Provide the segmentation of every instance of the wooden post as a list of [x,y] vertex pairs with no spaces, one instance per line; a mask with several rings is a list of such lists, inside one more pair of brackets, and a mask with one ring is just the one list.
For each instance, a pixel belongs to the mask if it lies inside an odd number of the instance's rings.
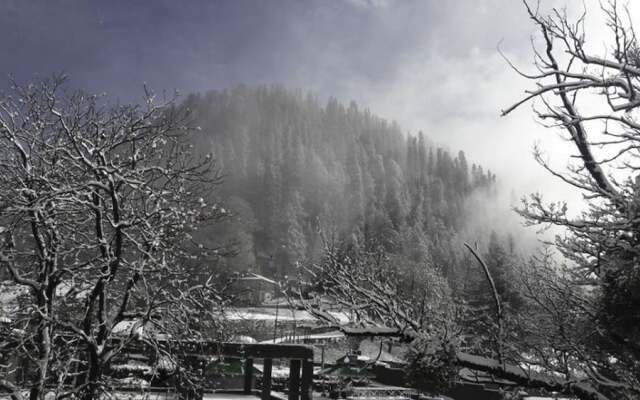
[[[321,370],[324,370],[325,368],[325,344],[322,344],[321,347]],[[322,379],[322,387],[321,389],[322,395],[324,398],[326,386],[326,380],[324,379]]]
[[304,360],[302,366],[302,373],[301,396],[301,400],[312,400],[313,380],[313,360]]
[[297,359],[290,360],[289,383],[289,391],[288,400],[299,400],[300,390],[300,371],[301,361]]
[[272,359],[264,359],[263,362],[264,366],[263,367],[263,384],[261,396],[261,400],[270,400],[271,396],[272,372]]
[[248,357],[245,361],[244,368],[244,394],[251,394],[252,389],[253,373],[253,359]]

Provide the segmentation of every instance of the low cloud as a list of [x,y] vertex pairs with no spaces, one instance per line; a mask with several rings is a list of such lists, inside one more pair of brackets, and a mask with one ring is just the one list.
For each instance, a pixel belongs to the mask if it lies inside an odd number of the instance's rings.
[[[127,101],[141,97],[143,82],[159,90],[190,92],[233,87],[241,83],[252,85],[279,83],[291,88],[312,91],[322,99],[334,96],[345,102],[353,100],[377,114],[396,121],[412,133],[422,130],[436,142],[467,153],[469,159],[495,171],[506,190],[514,189],[518,196],[539,190],[553,200],[566,200],[577,206],[581,196],[547,174],[533,161],[532,148],[538,141],[554,165],[565,167],[572,147],[534,121],[528,105],[504,118],[499,117],[500,110],[520,98],[533,85],[517,76],[497,52],[497,44],[514,63],[525,68],[533,61],[529,38],[536,33],[522,3],[510,0],[454,1],[383,0],[299,1],[262,2],[244,1],[184,3],[162,0],[152,4],[120,1],[79,6],[64,0],[28,3],[11,0],[0,5],[0,47],[13,50],[0,61],[0,76],[15,75],[21,81],[62,71],[68,72],[74,85],[109,94]],[[589,19],[587,29],[595,36],[592,46],[600,46],[604,36],[600,19]],[[542,1],[543,11],[566,4],[560,0]],[[596,16],[600,7],[596,0],[588,0],[586,7]],[[572,2],[567,4],[574,15],[582,10]]]

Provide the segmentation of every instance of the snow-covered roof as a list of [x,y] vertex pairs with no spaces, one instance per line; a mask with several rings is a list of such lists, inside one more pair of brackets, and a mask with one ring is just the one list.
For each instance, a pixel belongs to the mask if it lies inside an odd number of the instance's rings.
[[0,322],[6,323],[10,323],[19,309],[18,298],[29,293],[29,289],[25,286],[20,286],[10,281],[2,281],[0,284]]
[[330,331],[332,332],[319,333],[315,334],[303,335],[297,335],[293,338],[289,335],[267,340],[260,342],[261,344],[265,344],[282,343],[287,342],[293,339],[298,340],[312,340],[335,339],[344,338],[345,336],[342,332],[338,331]]
[[[227,320],[235,321],[242,320],[265,321],[290,321],[311,322],[319,319],[307,311],[303,310],[293,310],[286,308],[246,307],[226,310],[224,315]],[[327,312],[341,323],[347,324],[350,320],[347,314],[343,312],[333,311]]]
[[245,343],[249,344],[258,343],[258,341],[254,338],[250,336],[244,335],[236,335],[231,338],[231,341],[234,342]]
[[128,335],[133,332],[135,335],[142,336],[144,333],[144,328],[141,322],[136,320],[126,320],[118,323],[114,326],[112,332],[117,335]]

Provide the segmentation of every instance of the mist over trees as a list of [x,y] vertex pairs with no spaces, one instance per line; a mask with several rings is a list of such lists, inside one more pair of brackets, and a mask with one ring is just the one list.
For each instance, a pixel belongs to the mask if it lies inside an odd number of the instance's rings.
[[[283,282],[298,273],[300,265],[326,266],[329,248],[335,252],[336,277],[341,276],[342,257],[352,257],[351,271],[360,270],[358,283],[373,278],[387,281],[395,302],[411,309],[416,331],[442,305],[451,304],[450,312],[459,313],[452,299],[479,295],[472,309],[487,314],[491,301],[478,270],[469,265],[469,257],[461,248],[470,209],[478,199],[492,200],[497,190],[495,174],[469,162],[462,150],[454,155],[430,142],[422,132],[415,137],[352,103],[346,107],[333,98],[324,107],[313,97],[290,92],[280,87],[238,88],[230,91],[193,95],[178,105],[171,99],[157,106],[149,91],[144,105],[106,106],[99,96],[67,91],[63,77],[16,87],[0,104],[1,207],[0,276],[4,298],[1,304],[3,373],[10,375],[26,356],[31,373],[22,377],[32,399],[40,399],[55,384],[60,397],[94,398],[118,384],[113,374],[127,347],[143,341],[155,349],[153,359],[178,365],[186,356],[168,348],[159,338],[217,340],[232,335],[220,312],[229,304],[239,305],[233,277],[242,272],[259,272]],[[514,256],[513,244],[493,232],[486,251],[506,297],[510,289],[507,256]],[[198,376],[189,368],[167,368],[161,361],[151,365],[152,372],[164,374],[187,388],[198,388]],[[20,388],[12,379],[0,379],[0,387],[21,400]]]
[[[640,400],[640,46],[633,27],[633,14],[612,0],[578,15],[553,8],[546,14],[524,0],[523,9],[539,35],[531,40],[533,63],[526,69],[505,56],[506,65],[532,86],[502,112],[503,117],[528,104],[544,129],[559,132],[573,153],[564,160],[550,160],[536,147],[533,154],[541,168],[584,196],[577,213],[565,202],[548,202],[539,192],[523,199],[516,212],[526,224],[560,234],[532,252],[530,239],[516,230],[502,205],[504,195],[494,174],[465,155],[430,141],[431,132],[410,133],[353,102],[347,104],[278,86],[241,87],[159,100],[147,87],[139,104],[114,104],[97,95],[71,89],[62,75],[25,84],[14,82],[0,96],[0,399],[24,400],[117,398],[123,388],[127,396],[174,388],[176,399],[203,399],[205,391],[221,389],[220,375],[242,373],[245,394],[261,384],[263,398],[269,398],[278,357],[289,358],[289,399],[312,399],[314,377],[331,398],[355,398],[349,390],[371,371],[394,375],[393,392],[405,383],[423,394],[448,394],[459,383],[499,386],[499,397],[512,400],[546,395],[593,400]],[[466,129],[487,122],[480,107],[448,125]],[[465,110],[469,102],[445,96],[436,118]],[[319,372],[311,349],[286,357],[290,342],[303,342],[320,350]],[[447,70],[454,96],[474,85]],[[357,374],[334,381],[332,367],[357,367]],[[604,31],[591,32],[586,20],[593,12],[603,19]],[[491,67],[470,64],[473,77],[496,73]],[[325,354],[347,351],[335,365],[325,369]],[[364,354],[363,337],[379,351],[375,359]],[[481,46],[471,47],[472,58],[455,60],[486,60]],[[490,81],[473,91],[484,97],[495,85]],[[434,85],[418,95],[443,94],[442,86]],[[609,36],[605,46],[591,45],[605,31]],[[443,41],[455,53],[469,45]],[[453,23],[454,29],[466,36],[473,30]],[[114,25],[108,18],[100,18],[101,29]],[[440,57],[440,45],[426,55]],[[427,66],[432,77],[440,70]]]
[[467,160],[464,151],[453,153],[434,144],[421,132],[416,135],[405,135],[398,125],[377,117],[367,110],[362,110],[353,102],[346,106],[332,98],[323,106],[311,95],[306,96],[277,86],[252,88],[241,86],[233,90],[191,95],[183,103],[201,130],[195,147],[202,151],[212,151],[222,167],[225,182],[221,194],[237,218],[218,232],[224,240],[235,242],[238,257],[223,260],[230,269],[240,271],[251,270],[279,278],[292,274],[296,263],[320,260],[326,244],[339,242],[359,251],[382,249],[412,262],[428,262],[452,281],[462,278],[468,271],[459,235],[465,226],[468,213],[468,200],[472,194],[490,197],[495,193],[496,175]]
[[565,169],[555,169],[538,150],[535,155],[542,168],[584,194],[584,210],[577,214],[569,213],[567,203],[547,203],[540,194],[530,195],[518,210],[530,225],[562,227],[562,234],[556,235],[555,246],[565,259],[557,259],[547,247],[524,263],[513,258],[509,242],[505,248],[494,234],[490,236],[488,249],[482,256],[471,246],[467,246],[486,273],[495,303],[494,317],[485,321],[486,312],[475,318],[474,310],[487,305],[486,291],[471,287],[472,308],[462,306],[459,314],[434,300],[429,302],[437,307],[425,315],[416,311],[415,306],[387,275],[382,280],[372,272],[366,279],[350,278],[354,262],[351,257],[337,257],[331,252],[315,277],[318,290],[309,292],[311,310],[317,294],[336,298],[356,312],[361,310],[359,335],[373,334],[398,337],[412,344],[413,352],[409,373],[414,384],[439,388],[451,383],[462,367],[489,373],[489,382],[495,378],[507,379],[503,387],[512,387],[506,398],[523,398],[520,388],[541,390],[556,397],[558,393],[585,400],[640,399],[639,293],[640,285],[638,262],[640,251],[638,152],[640,92],[640,52],[631,14],[613,1],[602,4],[599,10],[609,37],[606,47],[588,46],[588,40],[597,34],[585,28],[586,12],[573,20],[563,10],[553,9],[548,16],[525,1],[524,6],[541,39],[533,40],[534,68],[524,69],[511,65],[521,76],[530,80],[533,88],[526,91],[521,99],[503,111],[504,116],[528,102],[534,102],[534,113],[545,127],[560,132],[574,151]]

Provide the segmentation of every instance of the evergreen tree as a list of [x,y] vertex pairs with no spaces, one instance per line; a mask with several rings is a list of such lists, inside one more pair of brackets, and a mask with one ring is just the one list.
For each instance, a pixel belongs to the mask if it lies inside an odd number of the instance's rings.
[[506,248],[501,242],[496,232],[492,230],[490,237],[487,251],[485,255],[485,259],[493,278],[499,295],[503,303],[512,308],[517,308],[520,304],[520,300],[517,288],[516,288],[514,272],[514,259],[513,254],[508,251],[509,247]]
[[313,96],[292,93],[279,86],[255,88],[240,86],[233,90],[188,96],[183,106],[192,110],[194,122],[202,128],[193,146],[199,151],[215,153],[223,161],[224,184],[221,189],[221,198],[241,198],[243,202],[236,202],[242,214],[253,214],[254,222],[229,227],[228,233],[217,235],[219,241],[238,242],[236,261],[228,263],[229,268],[245,270],[253,263],[261,272],[281,275],[290,274],[296,262],[304,259],[319,260],[326,238],[347,238],[350,243],[366,249],[384,248],[416,260],[427,257],[451,275],[460,269],[462,245],[456,235],[465,226],[467,209],[466,200],[472,191],[491,185],[494,175],[485,178],[481,169],[472,166],[470,178],[465,155],[460,151],[454,160],[447,150],[433,146],[422,132],[415,136],[403,135],[397,123],[390,123],[373,115],[367,110],[361,111],[354,101],[346,107],[332,97],[323,108]]

